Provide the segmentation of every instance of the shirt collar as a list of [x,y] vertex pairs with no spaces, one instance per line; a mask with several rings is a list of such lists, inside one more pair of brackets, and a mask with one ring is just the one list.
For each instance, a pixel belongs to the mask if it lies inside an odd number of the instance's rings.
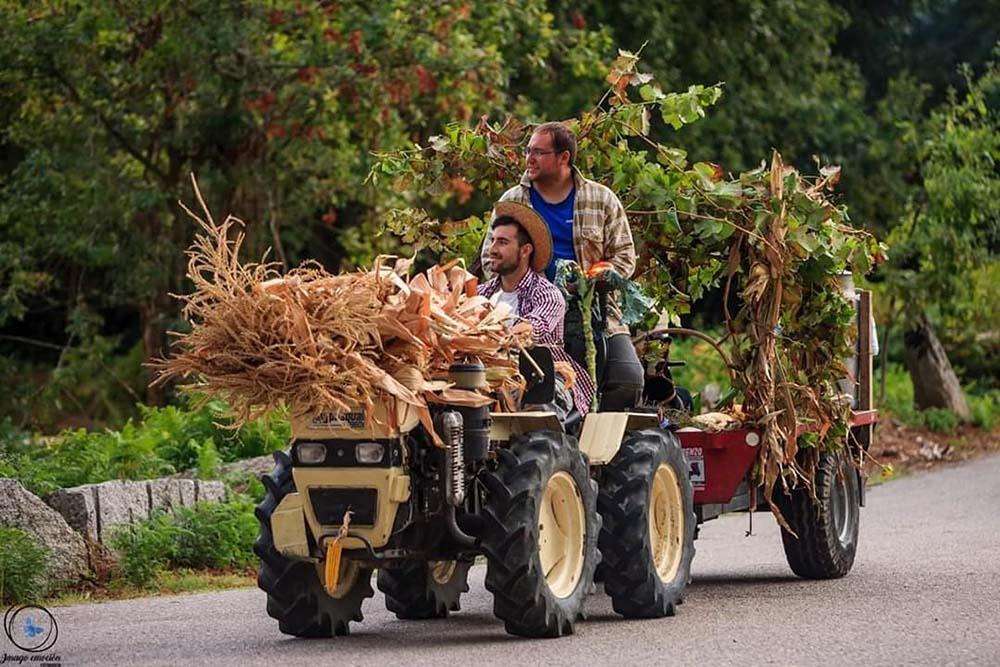
[[[533,286],[538,279],[540,274],[530,269],[529,269],[516,286],[514,291],[519,295],[523,294]],[[488,281],[486,289],[491,295],[502,290],[501,277],[496,275]]]
[[[586,181],[586,179],[582,174],[578,168],[574,165],[571,170],[574,181],[574,187],[579,188],[580,184]],[[522,174],[520,182],[521,187],[532,188],[532,183],[528,175],[526,169]]]

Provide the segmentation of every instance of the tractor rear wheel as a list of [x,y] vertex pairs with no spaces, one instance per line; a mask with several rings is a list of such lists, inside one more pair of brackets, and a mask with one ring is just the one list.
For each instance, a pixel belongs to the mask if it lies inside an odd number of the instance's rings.
[[258,586],[267,593],[267,613],[278,621],[280,632],[299,637],[327,637],[349,635],[349,622],[363,620],[361,609],[363,601],[375,594],[370,584],[372,570],[346,560],[341,565],[340,584],[332,593],[328,593],[322,581],[322,565],[286,558],[275,549],[271,529],[271,517],[280,502],[287,494],[295,491],[291,473],[291,460],[284,452],[275,452],[276,466],[272,473],[261,478],[268,492],[254,511],[260,525],[260,532],[253,551],[260,559]]
[[695,553],[694,538],[696,520],[693,510],[693,494],[686,461],[677,438],[670,432],[658,429],[647,429],[630,434],[606,469],[597,505],[604,521],[599,542],[602,558],[601,573],[615,612],[629,618],[653,618],[673,615],[689,581],[691,562]]
[[469,590],[467,578],[471,563],[457,560],[443,561],[407,561],[396,567],[378,569],[377,586],[385,595],[387,608],[401,619],[415,620],[447,617],[450,611],[458,611],[460,607],[459,597]]
[[842,451],[834,454],[821,453],[814,480],[816,501],[811,496],[807,488],[799,488],[788,492],[776,491],[776,501],[783,516],[795,534],[782,527],[781,534],[787,561],[795,574],[806,579],[831,579],[845,576],[852,568],[858,543],[860,511],[860,484],[858,474],[846,453]]
[[487,490],[484,512],[485,524],[481,543],[487,559],[486,588],[494,594],[494,614],[504,622],[508,633],[527,637],[556,637],[573,633],[575,621],[583,615],[583,607],[599,557],[597,546],[600,518],[596,510],[596,484],[590,479],[588,466],[573,437],[551,431],[539,431],[516,437],[507,449],[499,450],[496,469],[480,476]]

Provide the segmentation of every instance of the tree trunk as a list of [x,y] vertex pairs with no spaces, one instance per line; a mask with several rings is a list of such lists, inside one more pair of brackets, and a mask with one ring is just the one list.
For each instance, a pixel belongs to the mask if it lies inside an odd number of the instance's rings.
[[959,381],[926,315],[921,315],[916,324],[904,333],[904,359],[913,383],[915,404],[919,409],[936,408],[944,408],[952,411],[963,421],[970,420],[970,411]]
[[[165,335],[162,312],[159,306],[159,298],[155,298],[140,305],[140,318],[144,358],[144,363],[148,363],[162,356],[164,351]],[[153,386],[147,385],[145,395],[146,404],[154,406],[161,406],[165,404],[165,392],[162,385]]]

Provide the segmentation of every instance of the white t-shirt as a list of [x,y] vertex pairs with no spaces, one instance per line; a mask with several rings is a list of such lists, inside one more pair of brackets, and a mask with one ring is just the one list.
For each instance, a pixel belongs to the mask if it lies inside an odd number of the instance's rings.
[[517,319],[519,301],[517,292],[506,292],[501,287],[490,299],[491,303],[495,306],[501,303],[507,304],[511,310],[506,322],[509,326],[514,324]]

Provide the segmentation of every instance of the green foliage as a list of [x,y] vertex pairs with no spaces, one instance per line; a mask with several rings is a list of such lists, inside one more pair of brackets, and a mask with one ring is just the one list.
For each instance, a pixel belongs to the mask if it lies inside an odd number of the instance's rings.
[[226,503],[199,503],[191,508],[178,508],[174,514],[160,513],[150,519],[122,529],[112,539],[112,545],[121,555],[121,575],[133,586],[150,586],[160,572],[168,568],[217,569],[236,569],[250,567],[255,561],[252,546],[257,534],[258,526],[253,514],[253,503],[247,497],[238,497]]
[[39,601],[48,591],[48,552],[34,540],[32,536],[18,529],[0,526],[0,601],[4,604],[19,604]]
[[971,423],[977,427],[992,432],[1000,422],[1000,391],[993,390],[983,393],[971,393],[967,396],[971,413]]
[[[694,394],[700,394],[710,383],[718,387],[720,396],[724,396],[730,389],[730,379],[723,359],[713,347],[706,342],[696,338],[682,337],[675,337],[671,345],[670,358],[675,361],[683,361],[686,365],[672,370],[676,384],[686,388]],[[706,332],[717,338],[719,332]]]
[[[1,0],[0,39],[0,143],[4,148],[0,168],[0,326],[38,314],[61,346],[66,322],[80,313],[125,313],[134,318],[129,334],[141,334],[146,360],[160,353],[177,308],[167,294],[184,292],[185,250],[194,231],[174,202],[190,198],[187,176],[196,172],[215,210],[231,210],[247,217],[248,251],[257,256],[272,244],[279,260],[293,262],[305,256],[326,261],[332,269],[391,249],[377,235],[380,194],[362,188],[372,151],[404,147],[439,130],[444,123],[515,108],[532,113],[538,100],[569,108],[601,80],[598,53],[609,46],[606,34],[558,22],[543,0],[340,2],[219,3],[215,1],[120,3],[107,0],[23,3]],[[101,322],[101,333],[122,326]]]
[[234,431],[226,415],[226,406],[219,402],[211,402],[196,410],[172,406],[161,408],[141,407],[143,418],[140,422],[129,422],[119,431],[106,430],[89,432],[82,429],[69,430],[48,438],[37,437],[16,428],[10,420],[0,421],[0,475],[16,478],[36,494],[44,495],[57,489],[113,479],[148,479],[196,468],[201,477],[214,477],[221,463],[263,455],[286,447],[290,437],[290,425],[285,414],[271,414]]
[[967,91],[962,98],[953,93],[946,104],[933,112],[926,122],[910,130],[919,147],[917,152],[922,179],[921,187],[913,192],[905,218],[893,229],[890,240],[895,249],[893,259],[886,272],[887,280],[908,320],[928,311],[931,306],[946,314],[970,302],[973,296],[970,274],[996,261],[1000,240],[1000,175],[995,157],[1000,154],[1000,112],[996,109],[1000,96],[1000,68],[992,63],[980,79],[973,79],[970,71],[966,70]]
[[[741,308],[725,313],[730,357],[736,367],[736,388],[751,419],[780,415],[766,430],[764,450],[788,463],[779,432],[793,432],[797,421],[817,423],[832,442],[842,442],[847,407],[835,386],[852,345],[853,306],[843,297],[840,282],[843,272],[867,273],[885,250],[875,239],[850,226],[847,214],[829,195],[841,175],[837,167],[822,167],[817,177],[805,177],[774,155],[770,165],[728,179],[716,164],[689,161],[684,151],[652,140],[650,118],[656,116],[676,127],[697,121],[720,97],[720,87],[692,86],[680,93],[664,93],[650,73],[638,71],[638,55],[623,51],[609,67],[610,88],[594,109],[569,122],[579,138],[577,166],[586,175],[610,187],[625,204],[639,251],[637,279],[665,318],[676,323],[708,290],[725,285],[725,295],[741,295]],[[520,171],[523,147],[532,127],[512,117],[496,124],[483,123],[472,129],[451,125],[445,134],[414,150],[381,154],[371,173],[372,181],[387,177],[397,191],[414,193],[396,213],[396,230],[404,230],[420,246],[444,248],[445,257],[458,252],[442,224],[418,206],[429,199],[422,193],[448,193],[446,185],[459,177],[488,201],[494,201]],[[773,465],[766,474],[769,485],[776,477]]]
[[854,65],[832,53],[839,31],[848,25],[851,17],[834,2],[810,0],[731,0],[723,6],[709,3],[651,3],[640,0],[570,2],[561,0],[555,4],[563,11],[578,11],[592,23],[609,26],[618,45],[634,51],[642,47],[643,59],[667,89],[682,89],[692,82],[725,82],[725,99],[707,118],[675,134],[665,125],[653,128],[656,138],[686,148],[693,159],[721,163],[726,170],[737,172],[753,168],[776,147],[789,162],[804,168],[815,153],[830,162],[839,164],[870,127],[865,117],[863,81]]
[[935,432],[942,433],[949,433],[954,432],[958,425],[959,421],[957,415],[953,412],[949,410],[940,408],[932,408],[925,410],[922,414],[923,420],[928,429]]

